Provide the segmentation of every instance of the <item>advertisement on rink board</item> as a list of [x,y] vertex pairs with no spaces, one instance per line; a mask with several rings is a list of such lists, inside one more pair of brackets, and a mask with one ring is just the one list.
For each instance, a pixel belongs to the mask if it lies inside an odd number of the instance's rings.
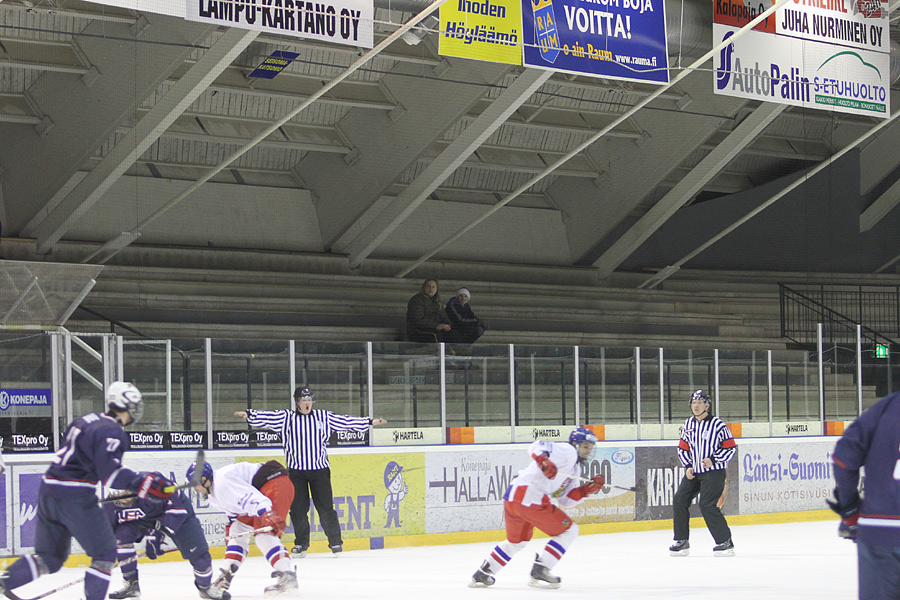
[[820,442],[804,444],[765,444],[749,445],[743,449],[739,443],[735,460],[740,463],[740,514],[750,514],[802,510],[812,510],[825,508],[825,500],[831,498],[835,484],[833,475],[831,453],[837,440],[825,438]]
[[207,447],[207,432],[199,431],[127,431],[130,450],[174,450],[203,449]]
[[430,533],[503,529],[503,496],[516,473],[528,464],[527,445],[520,449],[508,449],[493,451],[438,453],[426,454],[425,486],[426,530]]
[[567,513],[579,523],[596,523],[626,521],[634,520],[636,492],[620,489],[635,487],[636,456],[634,447],[595,447],[583,470],[583,475],[588,478],[598,474],[604,476],[606,485],[596,494],[591,496],[576,506],[566,509]]
[[22,509],[19,531],[19,541],[22,546],[34,546],[36,530],[36,519],[38,500],[38,495],[43,475],[42,472],[21,474],[18,478],[19,505]]
[[[530,463],[527,444],[505,444],[462,451],[437,447],[392,451],[389,447],[376,454],[337,453],[330,457],[335,507],[344,539],[368,539],[371,548],[384,547],[386,537],[503,530],[503,495],[517,472]],[[726,515],[823,510],[834,484],[830,457],[837,437],[798,438],[772,443],[738,438],[737,453],[729,463],[722,509]],[[676,454],[675,440],[668,446],[597,445],[582,472],[585,477],[602,473],[608,482],[600,493],[565,511],[579,524],[657,520],[671,522],[673,497],[684,473]],[[0,492],[6,500],[0,504],[0,536],[0,554],[27,553],[33,544],[38,491],[46,463],[17,463],[12,460],[5,475],[0,478]],[[136,471],[158,471],[171,480],[182,484],[194,451],[168,453],[126,453],[125,464]],[[210,507],[208,501],[187,489],[208,539],[220,542],[225,533],[227,518]],[[240,450],[206,451],[207,459],[215,470],[236,461],[263,462],[274,459],[284,464],[283,451],[273,448],[271,453],[242,457]],[[309,516],[313,542],[326,540],[315,511],[311,510]],[[700,516],[697,506],[692,507],[692,516]]]
[[[10,542],[9,538],[11,520],[8,514],[8,503],[4,501],[0,507],[0,551],[7,551],[10,547]],[[8,498],[8,491],[9,479],[5,476],[0,476],[0,498]],[[13,506],[17,506],[14,502]]]
[[[425,503],[425,454],[417,453],[395,454],[335,455],[330,458],[335,505],[344,538],[367,538],[397,535],[412,535],[425,533],[426,512]],[[324,540],[325,536],[316,520],[316,515],[310,515],[310,522],[314,540]]]
[[43,452],[52,451],[52,393],[50,388],[15,387],[0,388],[0,443],[4,452]]
[[[412,535],[425,533],[424,455],[420,453],[407,454],[337,455],[330,457],[334,506],[344,538],[380,538],[393,535]],[[222,538],[227,520],[224,514],[218,512],[210,506],[208,500],[191,491],[194,507],[209,539]],[[326,539],[315,509],[311,508],[309,515],[311,539],[317,541]],[[177,470],[162,470],[165,476],[184,482],[188,461]],[[238,459],[256,463],[276,460],[284,465],[283,454]],[[222,460],[207,452],[207,457],[214,470],[234,462],[234,458]],[[159,468],[140,458],[128,463],[137,469],[146,470]],[[288,533],[294,529],[289,526]]]
[[[789,3],[719,52],[714,59],[714,92],[722,95],[885,118],[890,115],[890,51],[888,3],[880,0],[820,0],[816,2]],[[740,28],[768,8],[765,4],[747,4],[742,0],[715,0],[714,5],[713,43],[717,44],[732,37]]]
[[[684,476],[685,469],[681,464],[676,451],[676,443],[673,439],[673,445],[668,447],[636,447],[636,481],[635,520],[650,520],[671,519],[674,496]],[[738,454],[735,455],[726,467],[726,484],[720,506],[724,514],[738,514],[739,503],[738,497],[741,487],[739,483]],[[701,517],[696,500],[691,509],[691,517]],[[740,452],[740,440],[738,440],[738,451]]]

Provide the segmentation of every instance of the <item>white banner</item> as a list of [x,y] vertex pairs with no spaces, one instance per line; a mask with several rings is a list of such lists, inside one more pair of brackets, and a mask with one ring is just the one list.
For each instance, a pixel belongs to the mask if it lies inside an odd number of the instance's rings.
[[[714,93],[743,98],[885,118],[890,115],[890,43],[886,4],[876,0],[829,0],[812,7],[791,2],[760,25],[720,51],[715,58]],[[716,2],[713,42],[718,43],[732,36],[744,22],[727,1]]]
[[373,47],[373,33],[374,3],[370,0],[330,0],[326,2],[308,2],[301,0],[186,0],[186,19],[224,26],[249,29],[272,34],[287,35],[367,48]]

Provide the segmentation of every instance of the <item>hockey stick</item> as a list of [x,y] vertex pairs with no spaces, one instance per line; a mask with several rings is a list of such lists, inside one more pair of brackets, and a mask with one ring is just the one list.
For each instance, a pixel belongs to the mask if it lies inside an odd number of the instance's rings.
[[[16,595],[10,590],[5,591],[5,596],[11,600],[40,600],[46,597],[79,584],[85,580],[85,576],[83,576],[59,586],[36,596],[29,598],[22,598]],[[143,551],[118,563],[117,567],[135,562],[147,554]],[[160,555],[176,550],[177,548],[163,550]]]
[[249,535],[255,535],[261,533],[269,533],[273,531],[273,528],[270,526],[265,526],[254,530],[236,534],[215,540],[210,543],[217,544],[222,542],[226,542],[231,540]]
[[[86,580],[83,576],[31,598],[21,598],[8,589],[5,594],[9,600],[41,600],[51,595],[79,584]],[[272,526],[266,526],[258,529],[237,534],[214,540],[210,544],[216,544],[252,534],[263,533],[267,533],[272,531]],[[142,551],[122,561],[117,562],[116,566],[120,567],[137,561],[146,556],[146,551]],[[158,556],[177,550],[179,548],[169,548],[161,551]]]
[[[167,493],[173,493],[179,490],[190,488],[200,485],[205,464],[205,452],[202,450],[198,450],[195,460],[196,465],[191,478],[188,483],[164,487],[163,491]],[[99,503],[103,503],[114,502],[120,500],[138,497],[138,492],[131,492],[119,495],[108,496],[99,500]]]
[[[604,484],[610,487],[622,490],[633,492],[637,491],[636,487],[625,487],[616,485],[608,484]],[[579,477],[579,480],[586,483],[591,483],[594,481],[589,478]]]

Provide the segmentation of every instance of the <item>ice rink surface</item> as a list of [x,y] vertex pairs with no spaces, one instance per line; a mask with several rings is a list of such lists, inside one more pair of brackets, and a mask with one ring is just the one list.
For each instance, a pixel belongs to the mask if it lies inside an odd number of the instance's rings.
[[[508,600],[557,598],[669,600],[680,597],[700,600],[851,599],[857,597],[856,546],[836,536],[837,521],[732,527],[737,556],[729,558],[713,557],[711,549],[714,544],[706,529],[692,529],[690,557],[669,557],[667,550],[672,538],[670,530],[589,535],[581,535],[553,572],[562,577],[562,586],[557,590],[533,589],[527,585],[534,554],[542,548],[546,539],[535,539],[500,572],[493,588],[468,588],[469,577],[494,544],[483,543],[344,552],[339,558],[317,552],[297,561],[300,590],[296,597],[318,599],[328,598],[461,600],[470,599]],[[140,581],[144,600],[198,600],[189,564],[183,561],[140,564]],[[270,568],[261,556],[250,556],[236,576],[230,589],[235,599],[264,599],[263,588],[271,583]],[[24,598],[30,598],[83,575],[84,569],[73,567],[16,590]],[[48,600],[76,600],[83,597],[81,584],[48,596]],[[116,568],[110,590],[118,589],[122,580]],[[216,573],[221,561],[213,559]]]

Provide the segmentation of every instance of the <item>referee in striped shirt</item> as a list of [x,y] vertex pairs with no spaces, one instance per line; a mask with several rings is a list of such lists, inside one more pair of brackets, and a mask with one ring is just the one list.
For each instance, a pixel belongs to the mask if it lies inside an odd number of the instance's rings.
[[711,402],[709,392],[698,390],[692,394],[690,405],[692,414],[685,422],[677,449],[677,453],[681,463],[685,468],[685,474],[674,497],[673,504],[675,544],[670,547],[670,555],[675,556],[685,556],[689,554],[689,509],[693,500],[700,494],[699,504],[701,513],[716,544],[713,549],[714,556],[733,556],[734,552],[730,529],[718,505],[718,501],[724,491],[727,462],[736,454],[736,444],[730,431],[722,420],[710,414]]
[[313,409],[315,396],[308,387],[297,387],[294,392],[295,410],[259,410],[235,411],[235,415],[245,419],[251,427],[268,429],[280,433],[284,446],[289,477],[294,486],[295,492],[290,514],[295,533],[295,542],[291,552],[297,559],[305,556],[310,544],[309,512],[311,496],[330,548],[335,556],[342,551],[342,540],[339,522],[333,504],[333,496],[330,471],[326,445],[333,431],[341,430],[366,431],[370,425],[381,425],[387,423],[386,419],[339,415],[327,410]]

